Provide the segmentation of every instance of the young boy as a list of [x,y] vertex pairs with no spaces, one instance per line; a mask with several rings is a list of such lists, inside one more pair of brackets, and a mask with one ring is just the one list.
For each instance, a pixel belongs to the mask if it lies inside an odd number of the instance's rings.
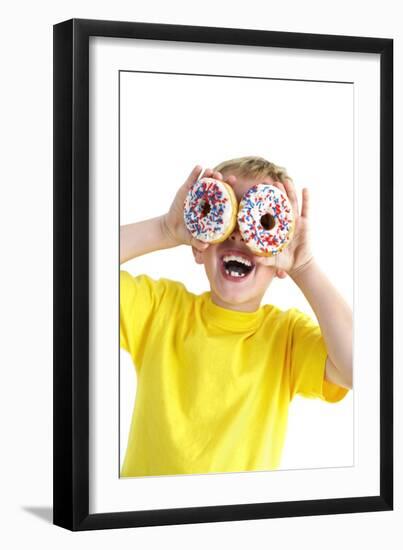
[[[121,227],[121,263],[146,253],[185,244],[191,245],[196,263],[203,264],[211,290],[200,295],[191,294],[181,283],[165,279],[154,280],[146,275],[134,276],[121,270],[120,287],[120,346],[131,354],[137,374],[137,392],[127,450],[121,474],[125,477],[156,475],[267,470],[279,468],[286,431],[289,402],[297,394],[337,403],[352,387],[352,311],[319,267],[311,251],[309,239],[309,196],[306,187],[302,193],[302,207],[300,212],[294,185],[284,169],[260,157],[244,157],[224,162],[213,169],[206,169],[202,175],[222,179],[233,186],[238,202],[252,185],[265,182],[276,186],[288,195],[296,220],[295,233],[288,247],[272,259],[254,256],[243,241],[237,227],[225,242],[209,245],[193,239],[183,223],[183,203],[189,188],[201,175],[202,167],[196,166],[178,192],[168,212],[162,216]],[[288,274],[306,297],[319,321],[319,327],[309,316],[294,308],[284,311],[272,305],[259,305],[274,277],[285,278]],[[223,258],[229,255],[247,258],[253,265],[252,271],[244,277],[231,276],[225,269]]]

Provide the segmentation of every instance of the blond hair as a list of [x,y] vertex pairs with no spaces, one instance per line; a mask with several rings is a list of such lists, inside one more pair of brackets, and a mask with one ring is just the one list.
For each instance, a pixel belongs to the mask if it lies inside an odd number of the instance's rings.
[[292,179],[287,173],[286,169],[271,162],[260,156],[246,156],[224,161],[214,167],[214,171],[224,172],[228,175],[231,173],[242,176],[246,176],[254,178],[269,176],[275,181],[280,181],[282,184],[287,179],[292,181]]

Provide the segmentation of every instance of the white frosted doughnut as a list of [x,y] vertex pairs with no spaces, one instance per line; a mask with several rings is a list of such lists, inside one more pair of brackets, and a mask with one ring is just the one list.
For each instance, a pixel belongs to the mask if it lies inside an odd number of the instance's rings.
[[262,183],[254,186],[247,191],[240,202],[238,214],[238,223],[241,234],[246,244],[256,255],[267,256],[273,256],[277,254],[288,245],[294,231],[294,215],[288,197],[278,188],[269,184]]
[[203,177],[195,182],[190,189],[186,197],[184,204],[184,221],[187,228],[194,238],[207,243],[217,243],[226,239],[233,231],[236,224],[237,206],[236,197],[230,185],[222,181],[213,178]]

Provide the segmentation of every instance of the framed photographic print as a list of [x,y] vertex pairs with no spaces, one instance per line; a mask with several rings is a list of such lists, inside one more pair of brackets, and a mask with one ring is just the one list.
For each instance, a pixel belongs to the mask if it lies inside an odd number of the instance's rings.
[[[393,506],[393,39],[387,38],[340,36],[241,29],[73,19],[54,25],[54,524],[73,530],[82,530],[391,510]],[[233,198],[219,216],[235,223],[220,241],[191,240],[183,207],[185,198],[202,182]],[[280,236],[288,206],[291,236],[281,253],[254,252],[241,216],[250,213],[256,242]],[[255,213],[262,190],[283,201],[269,220]],[[213,220],[215,203],[196,196],[203,220]],[[351,381],[341,365],[350,365]],[[247,212],[247,199],[255,201]]]

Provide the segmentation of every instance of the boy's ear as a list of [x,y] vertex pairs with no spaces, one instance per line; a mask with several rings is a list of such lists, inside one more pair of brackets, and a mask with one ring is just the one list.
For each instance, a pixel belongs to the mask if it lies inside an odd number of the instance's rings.
[[204,263],[203,258],[203,256],[201,252],[194,247],[192,245],[192,252],[194,256],[195,260],[197,264],[202,264]]

